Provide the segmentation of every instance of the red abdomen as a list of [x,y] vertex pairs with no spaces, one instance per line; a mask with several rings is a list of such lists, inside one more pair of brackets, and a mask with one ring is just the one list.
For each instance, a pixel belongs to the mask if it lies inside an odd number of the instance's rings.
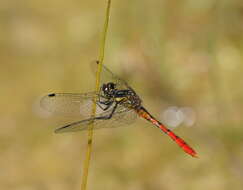
[[152,116],[145,108],[141,107],[140,109],[136,110],[139,116],[147,120],[152,123],[159,128],[165,133],[169,136],[170,136],[172,140],[173,140],[187,153],[194,157],[197,157],[197,154],[185,141],[170,130],[157,120],[153,117]]

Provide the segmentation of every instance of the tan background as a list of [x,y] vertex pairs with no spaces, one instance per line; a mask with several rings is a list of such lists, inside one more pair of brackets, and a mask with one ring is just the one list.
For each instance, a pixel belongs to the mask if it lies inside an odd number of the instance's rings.
[[[176,144],[158,130],[145,121],[139,121],[132,127],[95,131],[94,143],[88,188],[94,190],[108,189],[147,190],[165,189],[196,190],[212,189],[217,190],[242,189],[243,165],[242,117],[243,107],[243,53],[243,4],[242,0],[228,1],[205,0],[169,1],[162,0],[146,1],[137,0],[131,1],[122,1],[113,1],[105,62],[113,71],[130,82],[143,99],[146,107],[157,117],[169,106],[188,106],[194,109],[197,115],[196,123],[191,127],[181,126],[174,131],[185,139],[198,151],[200,159],[194,159],[182,152]],[[94,89],[94,80],[88,64],[98,56],[99,43],[104,19],[105,1],[78,1],[48,0],[36,1],[2,0],[0,4],[0,119],[1,126],[0,135],[0,189],[7,190],[50,190],[80,189],[80,183],[87,133],[54,135],[53,129],[60,125],[54,120],[45,118],[38,108],[38,100],[42,95],[52,92],[86,92]]]

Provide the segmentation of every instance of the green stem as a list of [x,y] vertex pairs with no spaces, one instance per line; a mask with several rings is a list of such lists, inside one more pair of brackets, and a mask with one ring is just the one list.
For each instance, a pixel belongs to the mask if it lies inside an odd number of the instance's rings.
[[[96,74],[96,82],[95,89],[98,94],[100,83],[100,75],[104,58],[105,52],[105,46],[107,35],[108,26],[109,22],[110,12],[111,0],[108,0],[107,2],[107,6],[106,10],[105,21],[102,36],[99,53],[99,63],[97,66],[98,68]],[[93,130],[94,126],[92,123],[89,127],[88,134],[88,139],[86,156],[84,161],[83,172],[81,187],[81,190],[86,190],[88,177],[89,168],[91,156],[92,149],[93,135]],[[93,104],[92,115],[95,115],[96,109],[96,105],[95,103]],[[94,102],[96,102],[96,96],[94,99]]]

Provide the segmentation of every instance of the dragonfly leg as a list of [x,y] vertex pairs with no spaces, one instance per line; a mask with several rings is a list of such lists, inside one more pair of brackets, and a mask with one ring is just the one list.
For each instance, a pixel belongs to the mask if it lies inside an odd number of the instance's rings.
[[[109,115],[105,116],[96,117],[95,119],[104,119],[102,120],[110,119],[113,115],[117,107],[118,103],[116,103],[111,112]],[[112,105],[112,104],[111,103],[111,105]]]
[[[111,104],[112,106],[113,101],[106,101],[104,102],[98,102],[97,105],[104,111],[105,111],[110,108]],[[104,107],[101,105],[105,105],[105,107]]]
[[[98,100],[97,104],[103,111],[107,110],[112,104],[114,101],[106,98],[105,96],[101,95],[100,94]],[[100,99],[102,98],[106,99],[103,101]],[[107,106],[105,107],[101,106],[103,105]]]
[[114,102],[109,102],[109,103],[106,107],[105,109],[104,107],[104,111],[105,111],[110,108],[113,103]]

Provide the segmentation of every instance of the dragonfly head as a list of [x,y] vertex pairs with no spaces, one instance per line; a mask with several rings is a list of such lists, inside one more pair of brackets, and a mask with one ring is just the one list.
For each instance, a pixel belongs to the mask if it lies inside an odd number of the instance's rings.
[[116,89],[116,84],[115,84],[111,82],[107,83],[102,85],[102,90],[106,96],[110,97],[114,96]]

